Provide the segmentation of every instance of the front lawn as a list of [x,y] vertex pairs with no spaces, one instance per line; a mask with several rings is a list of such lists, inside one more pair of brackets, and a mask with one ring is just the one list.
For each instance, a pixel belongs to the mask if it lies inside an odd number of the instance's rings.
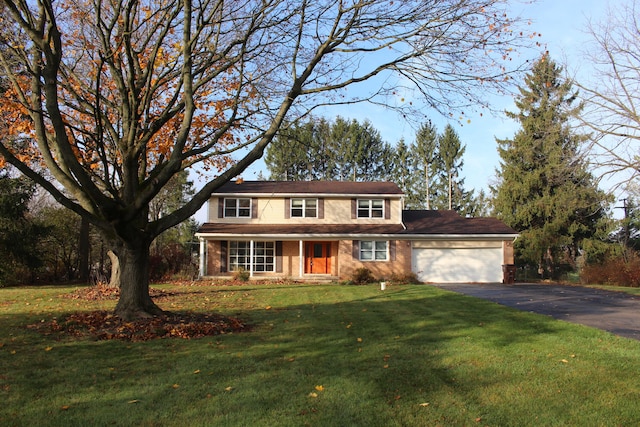
[[220,313],[241,319],[252,327],[250,331],[196,339],[167,338],[143,342],[105,341],[44,334],[25,326],[47,322],[73,312],[113,308],[115,302],[85,301],[62,297],[76,288],[0,289],[0,425],[32,426],[37,425],[81,426],[92,425],[193,426],[448,426],[639,425],[640,421],[640,343],[593,329],[511,309],[425,285],[392,286],[383,291],[376,286],[316,285],[270,285],[253,283],[234,287],[194,286],[162,286],[171,295],[159,301],[162,308],[179,312]]

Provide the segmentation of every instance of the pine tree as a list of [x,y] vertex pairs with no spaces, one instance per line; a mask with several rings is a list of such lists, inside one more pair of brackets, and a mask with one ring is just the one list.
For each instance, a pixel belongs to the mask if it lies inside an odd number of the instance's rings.
[[493,190],[495,213],[509,225],[521,233],[521,237],[515,242],[519,260],[536,264],[541,274],[545,271],[553,275],[559,265],[567,261],[574,261],[580,241],[594,233],[597,221],[604,215],[603,204],[607,197],[597,187],[580,153],[580,147],[587,137],[576,133],[570,128],[570,121],[580,110],[580,106],[573,106],[576,96],[571,83],[561,77],[562,69],[545,55],[534,64],[532,71],[525,78],[524,86],[519,88],[520,94],[516,100],[517,112],[507,112],[508,117],[515,119],[522,127],[512,139],[497,140],[500,158],[499,183]]
[[464,163],[463,158],[466,147],[462,144],[458,135],[453,126],[447,124],[443,132],[438,138],[438,156],[441,162],[439,173],[439,185],[440,193],[438,198],[437,207],[441,209],[455,210],[461,214],[466,215],[472,211],[473,197],[472,192],[469,192],[464,189],[464,178],[460,178],[460,173]]
[[416,170],[415,152],[406,144],[404,140],[400,140],[395,147],[388,146],[386,158],[388,165],[388,172],[386,176],[386,180],[396,183],[405,194],[405,207],[408,209],[421,209],[424,203],[419,190],[422,186],[420,171]]
[[436,171],[439,170],[440,160],[438,150],[438,140],[437,131],[434,125],[429,121],[422,124],[416,134],[416,140],[412,147],[412,151],[415,156],[416,167],[423,178],[423,185],[417,188],[418,195],[424,202],[421,207],[428,209],[432,209],[432,200],[435,194],[434,190]]

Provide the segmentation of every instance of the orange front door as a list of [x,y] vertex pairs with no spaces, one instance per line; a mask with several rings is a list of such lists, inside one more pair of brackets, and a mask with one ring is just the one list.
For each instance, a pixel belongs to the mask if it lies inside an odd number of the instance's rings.
[[305,242],[305,274],[330,274],[331,268],[331,253],[330,255],[331,242]]

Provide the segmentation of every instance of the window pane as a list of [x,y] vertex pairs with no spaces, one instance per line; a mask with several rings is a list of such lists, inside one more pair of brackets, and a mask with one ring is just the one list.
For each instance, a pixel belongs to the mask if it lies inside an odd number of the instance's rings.
[[244,208],[250,208],[251,200],[249,199],[239,199],[238,202],[239,207]]
[[373,242],[371,241],[361,241],[360,243],[361,247],[360,245],[361,250],[371,250],[373,247]]
[[386,251],[387,246],[387,242],[385,241],[377,241],[376,240],[375,245],[376,250],[384,250]]
[[372,205],[372,208],[380,208],[380,210],[383,206],[383,201],[379,199],[376,199],[371,201]]
[[386,251],[376,251],[375,255],[375,259],[378,260],[385,260],[387,259],[386,255]]
[[369,206],[370,208],[369,200],[358,200],[358,207],[359,209],[364,208],[368,210]]
[[361,251],[361,255],[360,259],[363,260],[371,260],[373,259],[371,251]]

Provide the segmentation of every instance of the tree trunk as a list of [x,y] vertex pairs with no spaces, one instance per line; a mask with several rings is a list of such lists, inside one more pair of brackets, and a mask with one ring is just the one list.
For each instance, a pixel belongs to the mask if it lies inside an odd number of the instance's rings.
[[149,294],[149,252],[150,242],[135,238],[126,239],[130,241],[124,242],[114,251],[119,260],[121,277],[120,284],[120,297],[115,309],[115,314],[123,319],[128,320],[158,316],[164,313],[152,300]]
[[119,260],[115,253],[111,250],[107,250],[107,254],[110,259],[111,265],[111,274],[110,281],[108,286],[112,288],[119,288],[121,279],[120,266]]

